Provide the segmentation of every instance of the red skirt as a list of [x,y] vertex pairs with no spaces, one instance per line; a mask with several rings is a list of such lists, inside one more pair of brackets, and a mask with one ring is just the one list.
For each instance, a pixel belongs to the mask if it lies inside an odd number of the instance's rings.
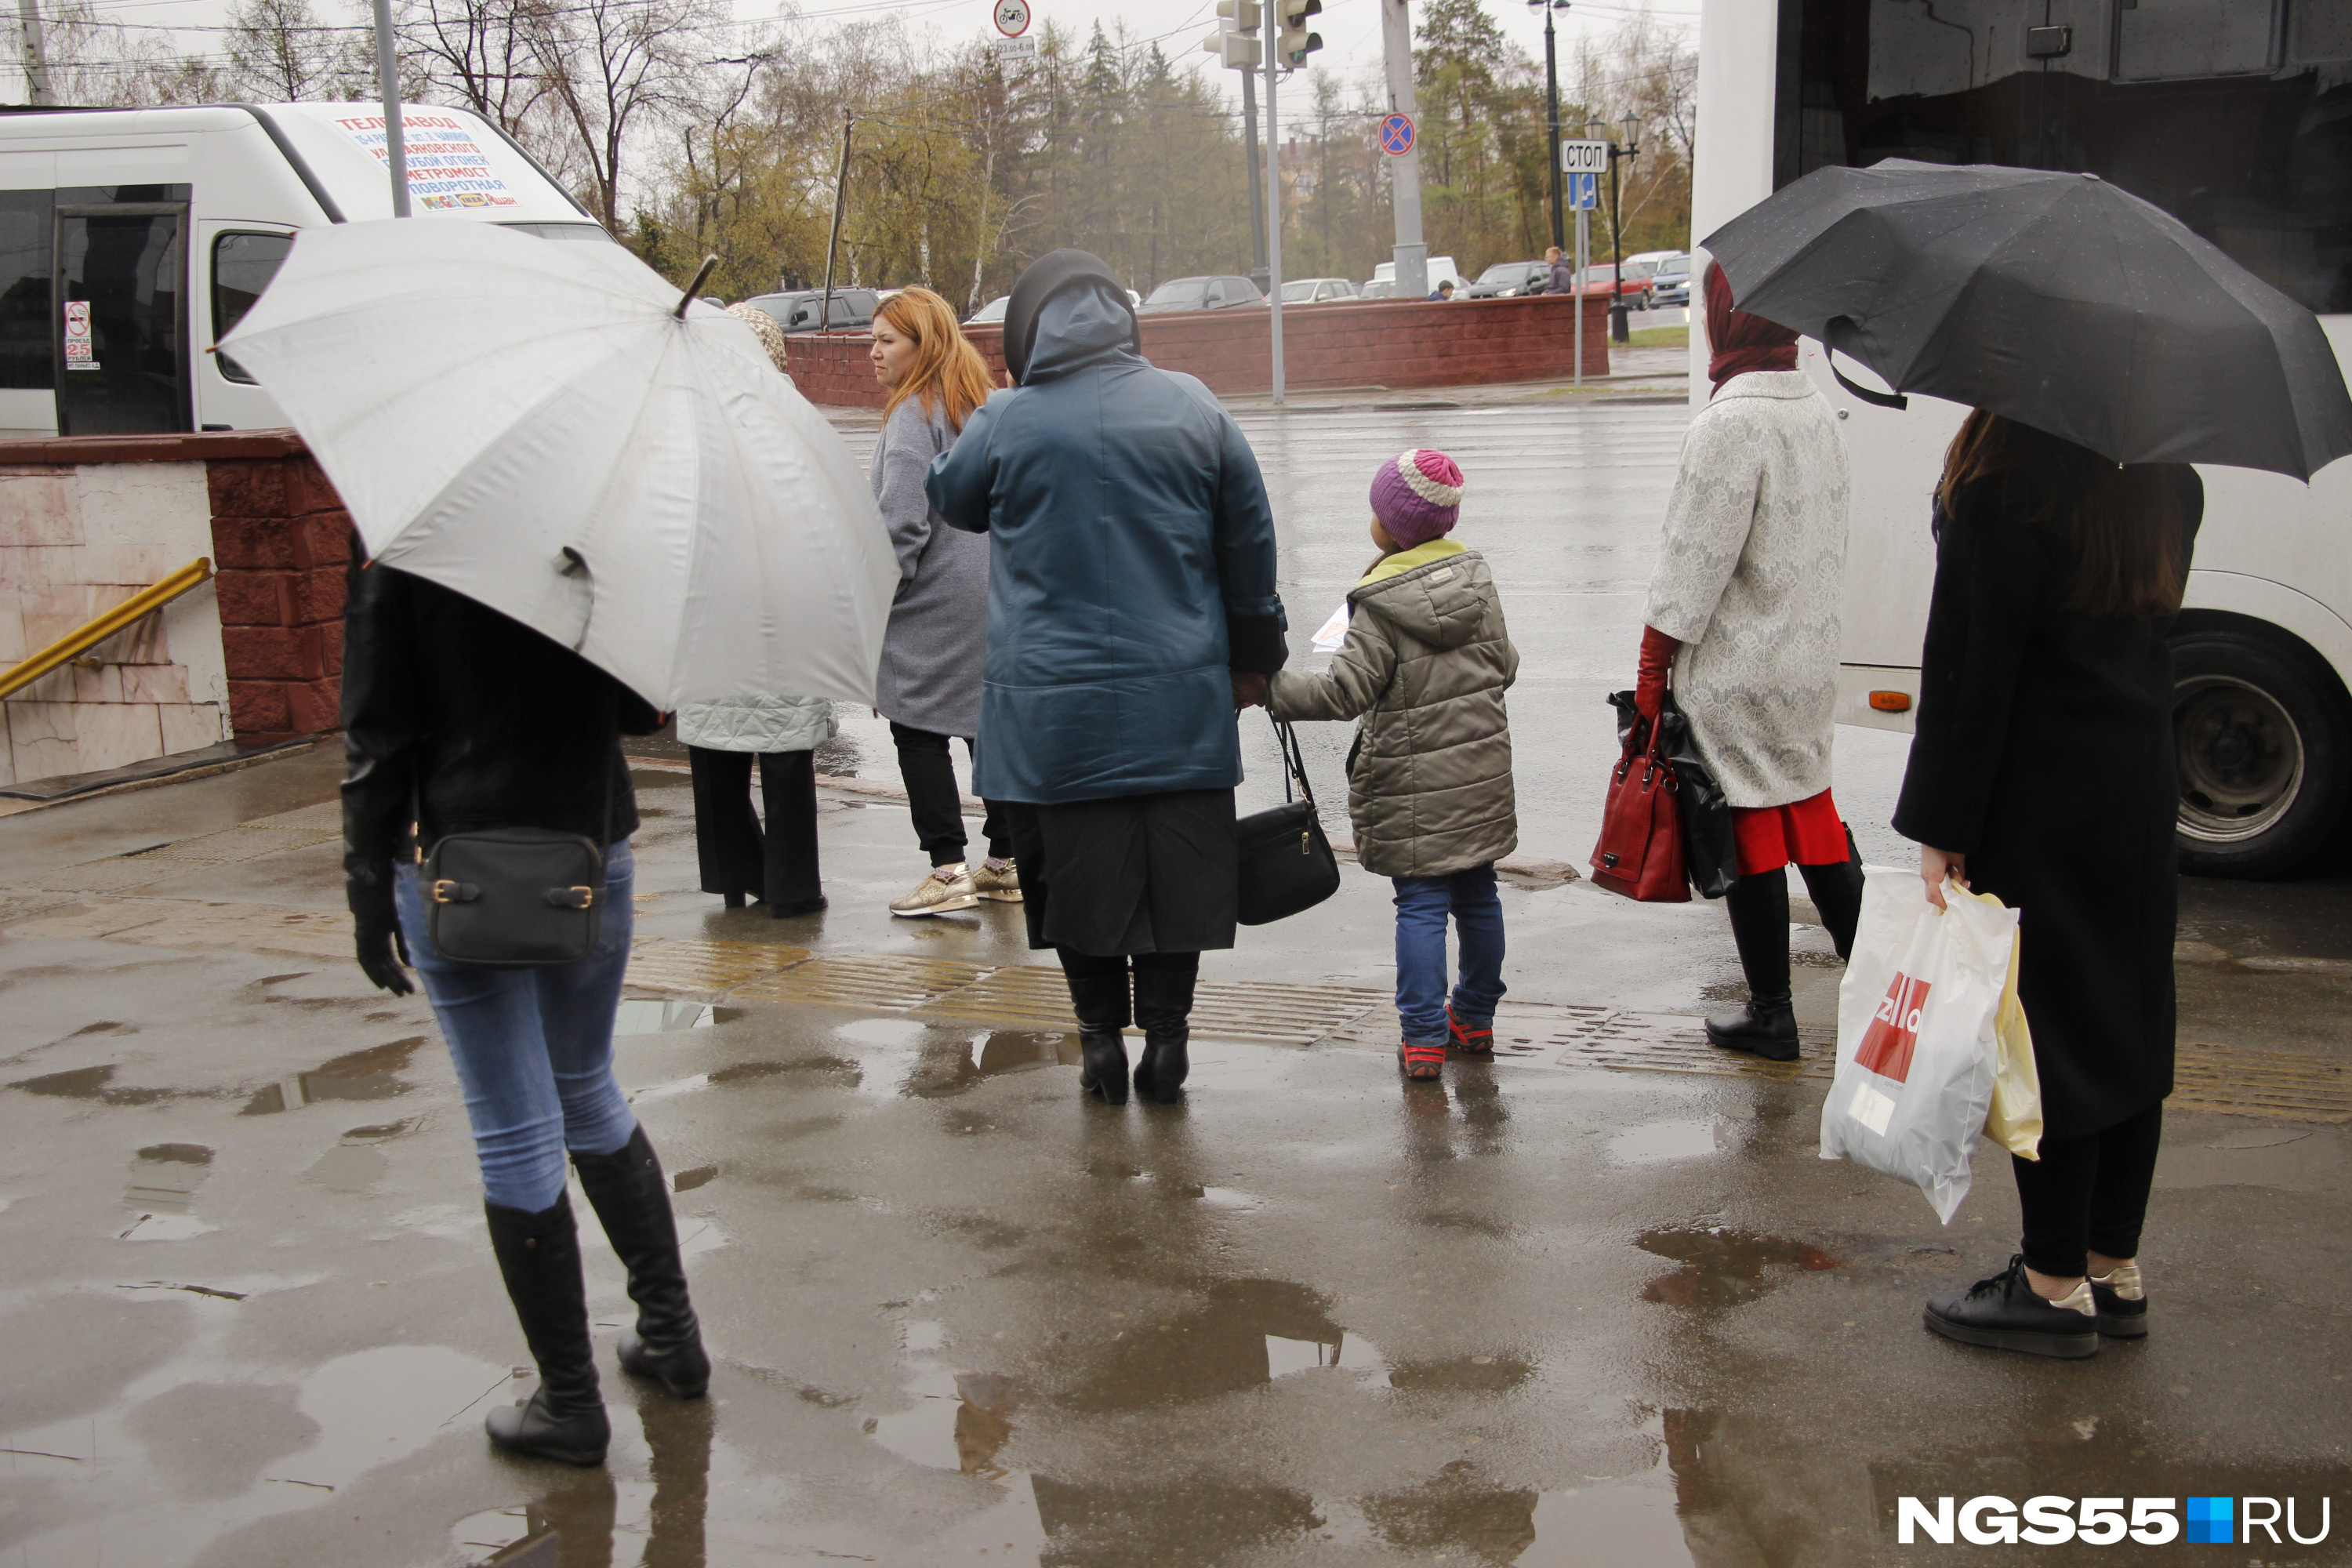
[[1759,808],[1732,808],[1739,875],[1746,876],[1778,870],[1792,862],[1801,865],[1830,865],[1846,861],[1851,857],[1843,823],[1828,788],[1815,795],[1792,804]]

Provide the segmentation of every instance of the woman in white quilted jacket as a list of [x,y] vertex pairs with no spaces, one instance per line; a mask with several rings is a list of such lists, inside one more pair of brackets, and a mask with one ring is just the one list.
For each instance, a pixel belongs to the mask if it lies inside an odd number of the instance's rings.
[[[683,705],[677,715],[677,737],[689,748],[701,890],[722,896],[729,910],[761,901],[776,919],[824,909],[819,869],[814,749],[835,732],[830,703],[823,699],[763,695]],[[752,325],[780,372],[785,371],[785,339],[780,328],[758,308],[743,303],[730,311]],[[765,823],[751,804],[751,771],[757,760]]]

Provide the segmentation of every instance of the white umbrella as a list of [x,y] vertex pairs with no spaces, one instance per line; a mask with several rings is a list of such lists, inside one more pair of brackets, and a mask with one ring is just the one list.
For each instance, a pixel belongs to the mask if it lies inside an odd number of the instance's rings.
[[443,584],[572,647],[659,708],[741,694],[803,695],[871,703],[883,633],[899,572],[867,482],[838,435],[776,370],[748,325],[699,300],[677,317],[678,291],[617,245],[550,241],[486,224],[415,218],[305,229],[265,294],[222,345],[280,403],[339,491],[374,558]]

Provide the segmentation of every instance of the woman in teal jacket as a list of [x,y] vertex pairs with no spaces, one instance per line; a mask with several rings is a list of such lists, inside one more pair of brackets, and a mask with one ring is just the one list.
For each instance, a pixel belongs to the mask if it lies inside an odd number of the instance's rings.
[[1005,360],[1019,386],[992,395],[933,466],[927,491],[950,525],[992,536],[987,648],[974,788],[1003,804],[1024,880],[1030,945],[1058,952],[1082,1029],[1084,1088],[1121,1104],[1129,1084],[1121,1031],[1132,1017],[1147,1033],[1134,1082],[1150,1097],[1172,1100],[1186,1072],[1187,1024],[1200,952],[1233,945],[1236,886],[1233,792],[1242,777],[1234,711],[1263,698],[1285,655],[1273,521],[1257,463],[1237,426],[1200,381],[1146,363],[1127,292],[1100,260],[1066,249],[1039,259],[1016,282],[1006,315]]

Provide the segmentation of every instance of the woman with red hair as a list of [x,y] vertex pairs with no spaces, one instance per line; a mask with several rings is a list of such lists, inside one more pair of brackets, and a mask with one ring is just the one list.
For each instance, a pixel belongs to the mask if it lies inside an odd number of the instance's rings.
[[1688,426],[1645,612],[1636,700],[1643,715],[1655,717],[1669,688],[1733,812],[1739,872],[1726,899],[1750,996],[1747,1007],[1706,1020],[1711,1044],[1778,1061],[1800,1054],[1792,1005],[1786,866],[1796,863],[1842,958],[1851,950],[1863,879],[1831,792],[1831,760],[1841,636],[1840,608],[1849,495],[1849,466],[1830,407],[1798,365],[1797,334],[1733,306],[1730,281],[1710,264],[1704,281],[1712,399]]

